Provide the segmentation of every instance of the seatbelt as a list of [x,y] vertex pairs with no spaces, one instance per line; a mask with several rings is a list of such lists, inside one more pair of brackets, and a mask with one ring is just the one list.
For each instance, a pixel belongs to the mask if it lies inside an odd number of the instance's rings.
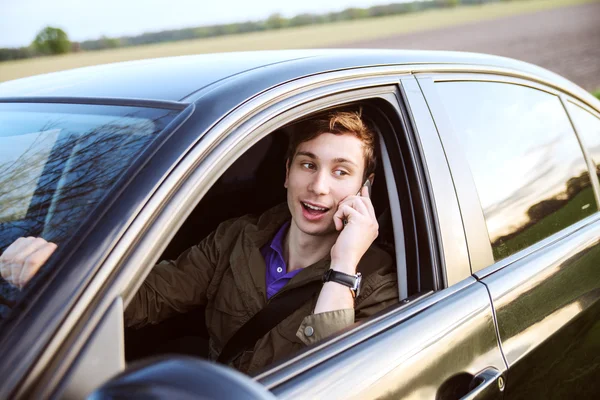
[[288,290],[278,295],[241,327],[229,340],[223,348],[217,360],[220,363],[228,364],[244,351],[250,348],[253,348],[257,341],[287,317],[300,307],[322,288],[323,283],[322,280],[316,280],[297,288]]

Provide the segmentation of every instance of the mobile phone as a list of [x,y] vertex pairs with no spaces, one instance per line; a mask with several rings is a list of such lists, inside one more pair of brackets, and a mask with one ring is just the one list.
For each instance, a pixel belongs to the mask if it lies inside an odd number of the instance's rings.
[[[365,185],[368,189],[369,198],[371,197],[372,193],[372,185],[370,180],[368,178],[363,185],[362,184],[363,188]],[[362,189],[362,187],[361,188],[357,194],[358,195]]]
[[[358,191],[356,195],[360,195],[362,188],[366,186],[368,189],[369,199],[371,196],[372,192],[372,188],[371,181],[368,179],[366,179],[366,180]],[[344,218],[343,221],[343,223],[344,227],[348,223],[347,219]]]

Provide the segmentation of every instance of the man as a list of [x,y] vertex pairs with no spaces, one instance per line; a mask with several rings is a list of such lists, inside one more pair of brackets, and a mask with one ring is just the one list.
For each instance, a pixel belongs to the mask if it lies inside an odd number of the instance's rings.
[[[126,325],[138,327],[161,321],[177,313],[185,312],[199,305],[206,305],[206,324],[210,335],[209,358],[216,359],[230,338],[275,296],[315,281],[322,281],[329,269],[352,281],[361,273],[360,293],[355,293],[338,279],[327,280],[313,297],[258,340],[251,351],[246,351],[233,360],[233,366],[244,372],[251,373],[308,345],[324,338],[398,301],[397,278],[392,258],[372,243],[378,235],[378,223],[364,180],[374,180],[376,135],[363,121],[359,111],[338,111],[303,121],[295,125],[288,149],[286,168],[287,203],[267,211],[259,217],[246,216],[224,222],[198,245],[187,250],[174,261],[165,261],[155,266],[125,312]],[[17,240],[0,258],[3,278],[20,287],[25,284],[50,255],[56,246],[37,237]]]

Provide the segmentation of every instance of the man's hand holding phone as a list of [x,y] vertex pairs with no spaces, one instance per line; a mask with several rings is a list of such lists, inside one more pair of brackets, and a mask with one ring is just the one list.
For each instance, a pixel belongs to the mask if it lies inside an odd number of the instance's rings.
[[362,257],[371,245],[378,235],[378,224],[374,209],[370,197],[369,189],[370,181],[361,187],[356,196],[349,196],[339,203],[337,211],[334,215],[334,221],[336,229],[341,232],[338,237],[336,242],[331,251],[331,268],[349,274],[355,274],[357,265]]

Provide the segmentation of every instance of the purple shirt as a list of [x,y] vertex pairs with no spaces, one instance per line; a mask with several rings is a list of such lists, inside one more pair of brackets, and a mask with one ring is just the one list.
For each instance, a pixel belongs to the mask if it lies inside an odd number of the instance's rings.
[[300,269],[288,273],[286,264],[284,258],[283,242],[288,229],[291,223],[288,221],[281,227],[272,240],[260,249],[262,255],[266,263],[266,279],[267,299],[269,299],[284,287],[300,270]]

